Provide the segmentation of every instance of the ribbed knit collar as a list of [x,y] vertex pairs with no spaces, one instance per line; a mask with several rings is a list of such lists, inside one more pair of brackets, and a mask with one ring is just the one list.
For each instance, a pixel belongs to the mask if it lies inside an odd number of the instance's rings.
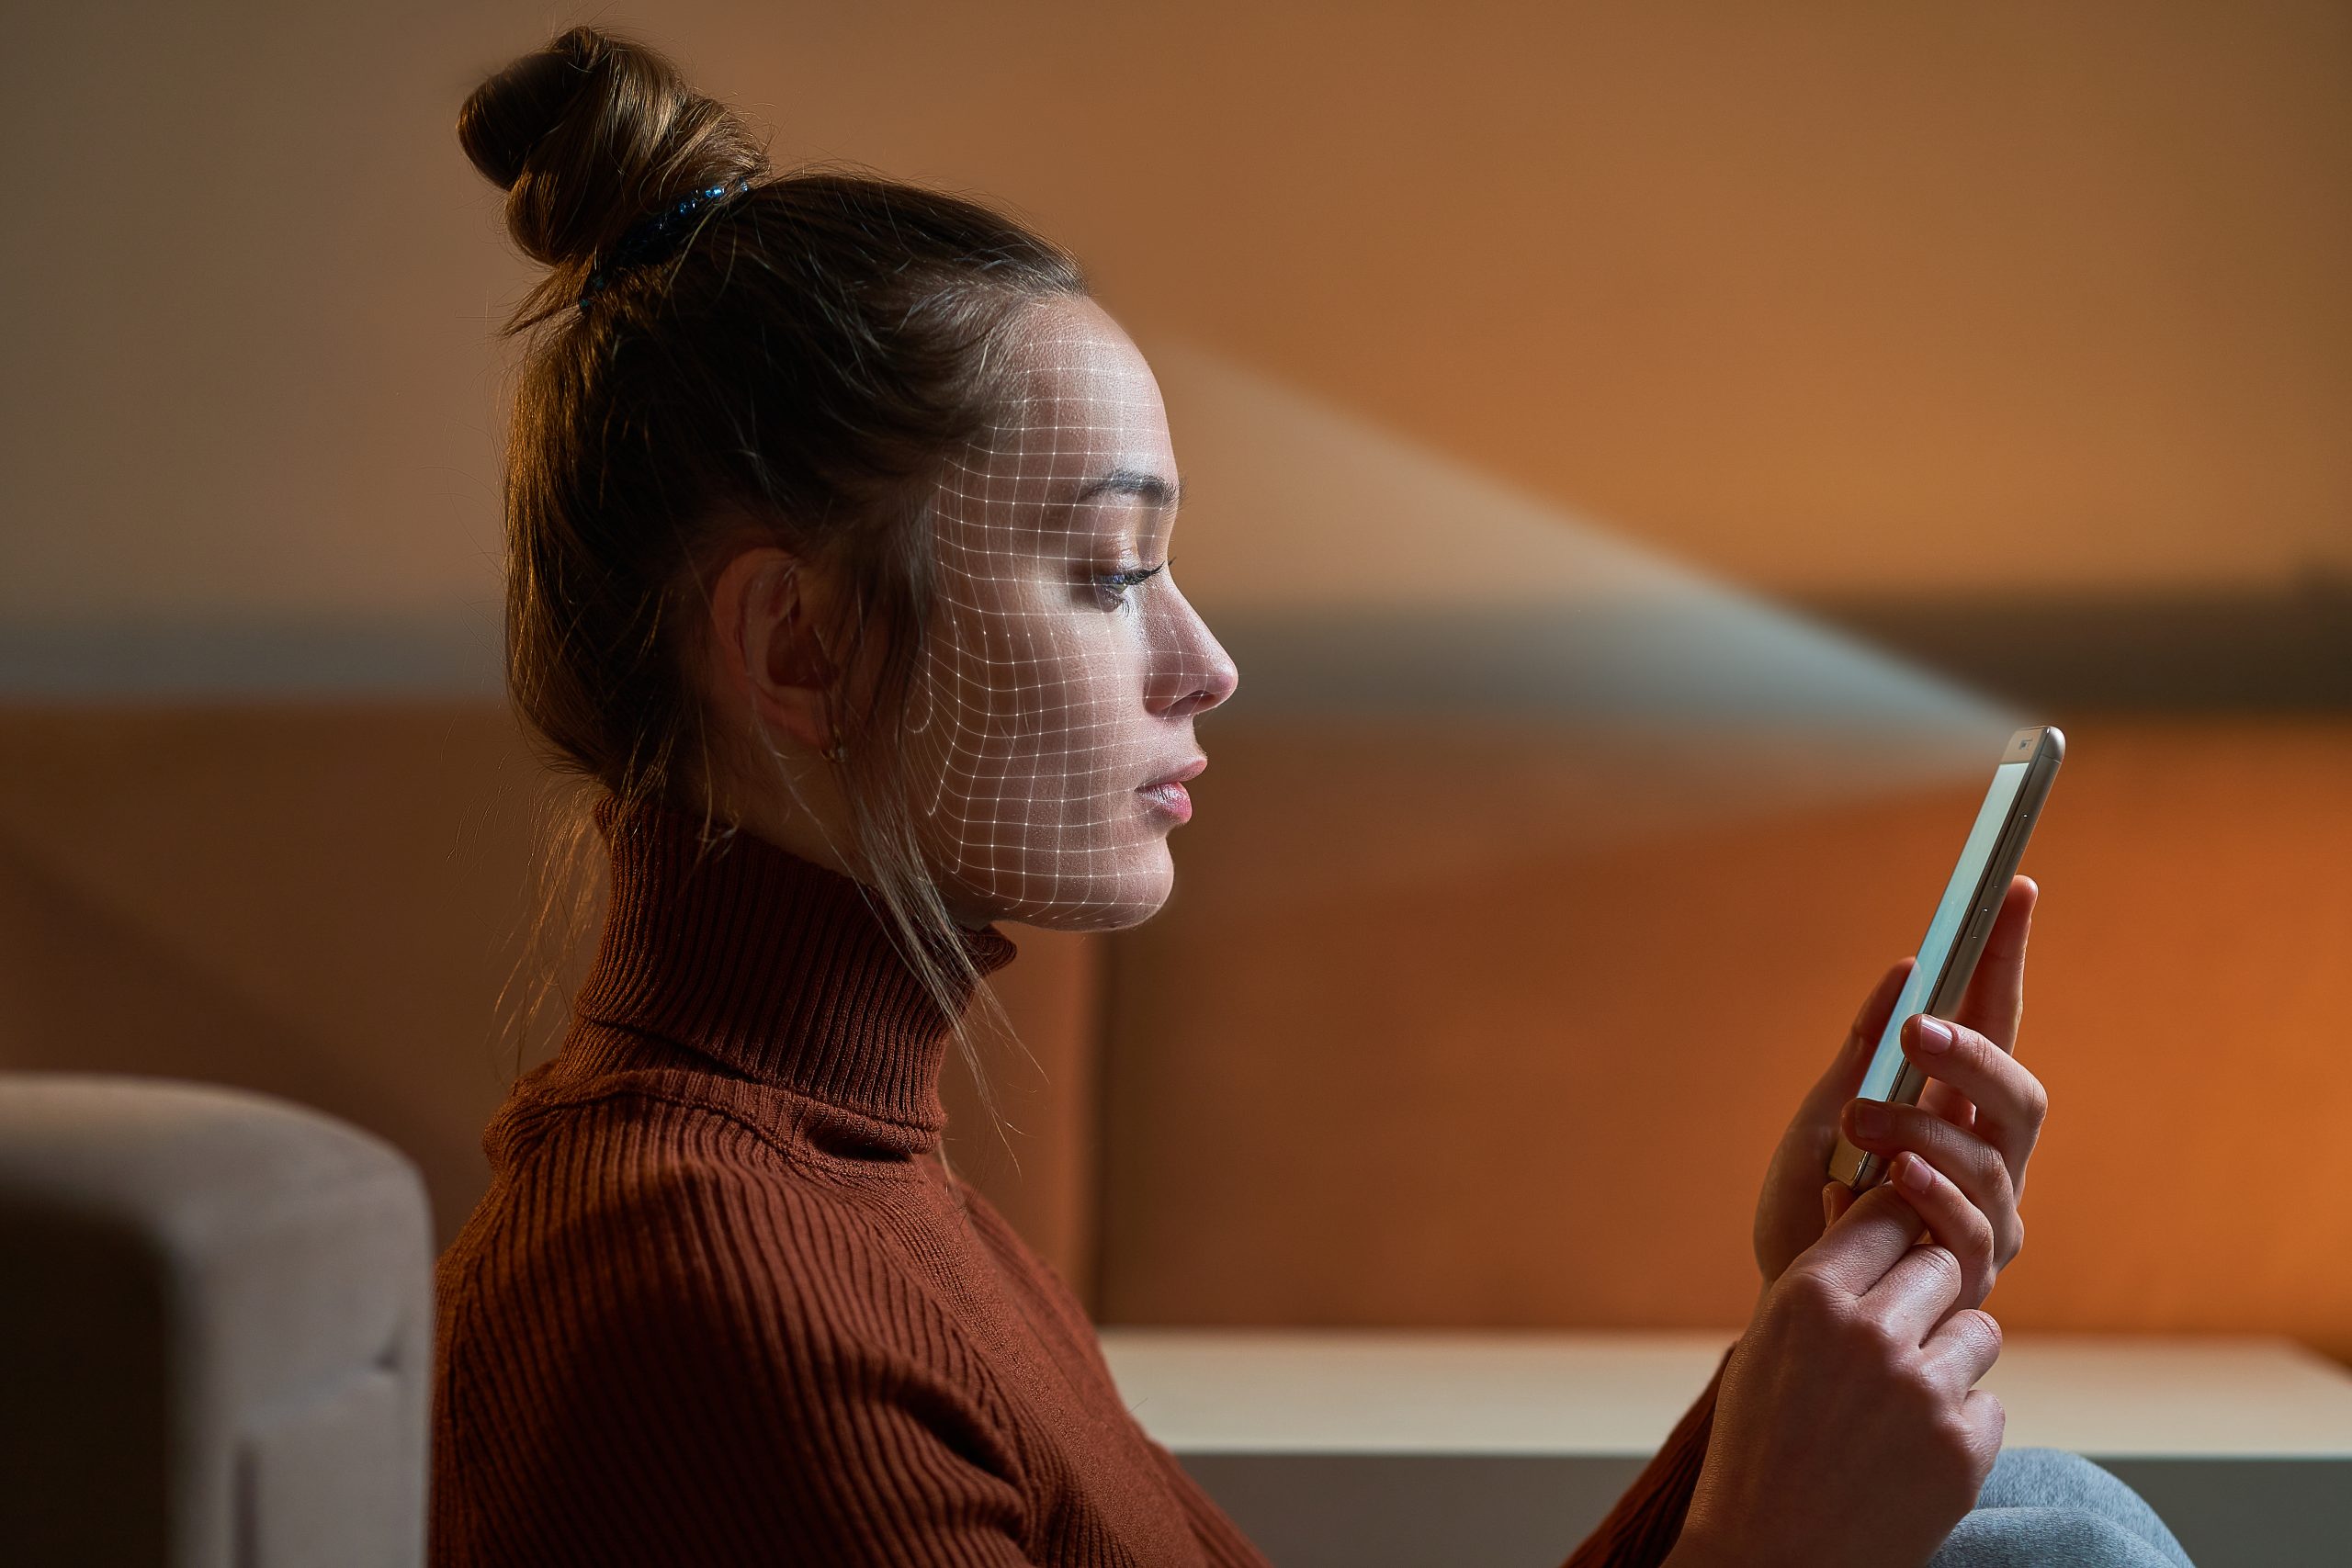
[[[577,1000],[582,1019],[654,1034],[701,1053],[748,1077],[921,1133],[927,1145],[946,1123],[938,1087],[952,1021],[921,983],[864,887],[741,829],[719,827],[706,843],[701,818],[650,802],[622,810],[609,796],[594,811],[613,856],[611,902],[599,957]],[[1011,962],[1015,945],[992,926],[958,936],[981,975]]]

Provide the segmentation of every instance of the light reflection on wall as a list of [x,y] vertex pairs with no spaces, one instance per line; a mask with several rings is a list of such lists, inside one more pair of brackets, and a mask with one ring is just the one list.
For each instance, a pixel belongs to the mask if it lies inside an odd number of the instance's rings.
[[[1203,727],[1211,758],[1227,757],[1227,787],[1270,791],[1295,803],[1272,853],[1326,887],[1334,876],[1393,880],[1538,849],[1586,848],[1983,774],[2023,716],[1895,658],[1614,536],[1595,525],[1196,348],[1159,344],[1150,355],[1162,382],[1189,498],[1174,547],[1176,578],[1239,662],[1240,694]],[[1450,756],[1446,833],[1402,843],[1380,827],[1403,813],[1427,818],[1430,750]]]

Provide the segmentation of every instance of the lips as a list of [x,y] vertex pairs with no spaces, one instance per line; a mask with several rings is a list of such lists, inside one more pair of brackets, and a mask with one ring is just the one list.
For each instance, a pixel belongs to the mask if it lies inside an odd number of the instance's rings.
[[1191,799],[1182,784],[1170,782],[1143,787],[1138,793],[1153,811],[1164,815],[1179,825],[1189,820],[1193,810]]
[[1181,785],[1198,776],[1206,768],[1206,759],[1203,756],[1198,756],[1170,768],[1141,787],[1148,790],[1169,784]]
[[1139,788],[1137,792],[1153,811],[1166,817],[1174,824],[1180,825],[1189,820],[1193,811],[1192,802],[1184,783],[1205,770],[1205,758],[1196,758],[1169,771],[1159,779]]

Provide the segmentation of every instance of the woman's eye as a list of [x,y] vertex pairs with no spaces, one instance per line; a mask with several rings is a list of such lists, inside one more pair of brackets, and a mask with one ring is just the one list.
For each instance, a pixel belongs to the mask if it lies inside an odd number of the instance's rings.
[[1169,563],[1164,562],[1148,568],[1138,568],[1114,573],[1098,575],[1092,580],[1099,593],[1103,597],[1106,608],[1114,608],[1125,604],[1132,590],[1165,569]]

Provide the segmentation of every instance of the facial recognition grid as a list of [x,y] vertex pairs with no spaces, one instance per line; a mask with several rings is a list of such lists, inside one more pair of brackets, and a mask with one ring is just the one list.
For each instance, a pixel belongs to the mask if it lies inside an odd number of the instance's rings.
[[1138,791],[1199,754],[1189,720],[1232,690],[1232,667],[1165,571],[1169,520],[1137,490],[1175,479],[1159,393],[1142,355],[1091,309],[1040,308],[1016,347],[1010,390],[990,430],[948,466],[934,507],[939,610],[905,721],[916,811],[946,877],[1007,919],[1074,930],[1130,924],[1164,899],[1170,873],[1164,840],[1172,820]]

